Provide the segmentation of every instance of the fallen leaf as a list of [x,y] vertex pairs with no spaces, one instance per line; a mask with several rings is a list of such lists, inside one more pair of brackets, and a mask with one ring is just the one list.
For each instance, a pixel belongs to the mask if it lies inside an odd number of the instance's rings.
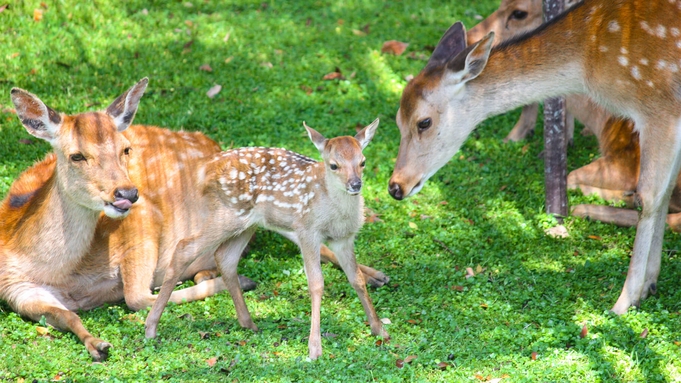
[[26,145],[30,145],[34,144],[34,141],[30,139],[21,139],[18,141],[22,144]]
[[423,220],[427,220],[432,218],[432,216],[421,214],[420,219]]
[[227,64],[231,62],[234,58],[235,57],[231,56],[227,58],[226,58],[224,62]]
[[352,29],[352,33],[357,36],[366,36],[366,33],[363,31],[355,29]]
[[580,338],[585,338],[588,333],[588,329],[586,325],[586,323],[581,330],[580,334]]
[[450,368],[450,364],[446,362],[441,362],[437,364],[437,367],[441,370],[446,370],[449,366]]
[[185,7],[189,8],[193,7],[193,3],[189,2],[185,2],[184,5]]
[[400,55],[405,51],[409,44],[402,42],[394,40],[389,40],[384,43],[381,49],[381,52],[396,55]]
[[187,54],[187,53],[191,52],[191,46],[193,45],[194,41],[195,40],[191,40],[189,41],[183,45],[183,49],[182,54]]
[[380,321],[384,324],[391,324],[391,320],[388,318],[381,318]]
[[199,70],[208,71],[206,72],[211,72],[213,71],[212,67],[208,64],[204,64],[199,67]]
[[313,93],[313,89],[310,87],[306,85],[301,85],[300,88],[302,90],[308,95],[312,94]]
[[33,15],[34,21],[38,22],[42,20],[43,16],[43,10],[41,9],[34,9]]
[[208,90],[206,94],[209,98],[213,98],[214,97],[220,92],[222,88],[221,85],[216,84]]
[[406,363],[410,363],[414,360],[418,358],[417,357],[416,355],[410,355],[408,356],[404,359],[405,364]]
[[379,215],[375,214],[376,213],[372,214],[364,220],[367,222],[370,223],[382,222],[382,221],[378,216]]
[[485,268],[482,268],[479,264],[477,265],[475,270],[476,274],[479,274],[485,271]]
[[210,333],[206,332],[199,331],[200,339],[209,339],[210,337]]
[[323,77],[323,80],[329,80],[340,79],[344,79],[344,77],[343,77],[340,69],[336,67],[335,71],[327,74]]
[[545,230],[545,233],[550,236],[554,238],[567,238],[569,237],[569,233],[567,229],[564,225],[558,225],[553,227],[552,227]]
[[531,360],[533,360],[533,361],[537,359],[537,352],[532,352],[531,355]]
[[273,68],[273,64],[270,62],[264,62],[260,64],[263,67],[267,67],[265,68],[271,69]]
[[401,359],[397,359],[395,363],[396,367],[401,368],[403,368],[404,364],[404,361]]
[[452,289],[459,292],[463,292],[464,288],[463,286],[458,285],[455,285],[451,286]]
[[438,203],[441,205],[448,205],[448,202],[446,201],[442,201]]
[[211,358],[206,360],[206,361],[209,366],[209,367],[213,367],[216,363],[217,362],[217,358],[215,357]]
[[191,27],[195,24],[190,20],[185,20],[184,23],[189,27]]
[[681,346],[681,341],[674,341],[673,343],[677,346]]
[[486,380],[485,377],[482,376],[478,374],[477,374],[473,376],[475,377],[475,378],[479,380],[484,381]]
[[647,328],[643,328],[645,329],[641,332],[640,337],[641,338],[646,338],[648,335],[648,330]]
[[379,341],[378,339],[375,343],[375,344],[378,348],[379,347],[383,345],[383,341],[379,339]]
[[227,43],[230,38],[230,33],[227,33],[223,39],[223,42]]
[[600,241],[603,239],[599,236],[595,235],[589,235],[588,238],[591,239]]
[[40,326],[37,326],[36,329],[37,333],[41,336],[44,336],[49,334],[49,328]]
[[480,307],[484,309],[487,309],[488,307],[489,306],[485,303],[481,303],[483,304],[480,304]]
[[475,276],[475,274],[472,268],[468,267],[466,269],[466,276],[465,274],[466,279],[470,278]]
[[502,191],[506,189],[507,187],[507,185],[502,185],[500,189],[498,190],[501,191]]
[[3,4],[5,5],[0,6],[0,13],[2,13],[8,6],[8,4]]
[[524,155],[528,150],[530,145],[528,144],[524,145],[521,149],[521,151]]
[[418,226],[413,222],[410,221],[408,224],[410,228],[414,230],[418,230]]

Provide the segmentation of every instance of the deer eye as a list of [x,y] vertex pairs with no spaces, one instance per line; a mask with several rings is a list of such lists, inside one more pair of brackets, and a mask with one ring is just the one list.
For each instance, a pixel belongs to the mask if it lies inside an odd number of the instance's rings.
[[521,20],[525,19],[528,15],[528,12],[520,10],[514,10],[511,15],[511,18],[517,20]]
[[124,150],[124,154],[127,156],[129,156],[131,154],[132,148],[130,147],[126,147]]
[[71,161],[76,162],[84,161],[86,160],[84,156],[81,153],[71,154],[70,157]]
[[417,125],[419,132],[420,133],[426,130],[431,127],[432,123],[432,119],[431,118],[427,118],[418,122]]
[[360,165],[361,167],[365,167],[365,164],[366,160],[363,160]]
[[339,167],[335,164],[330,164],[330,169],[333,170],[337,170],[338,168]]

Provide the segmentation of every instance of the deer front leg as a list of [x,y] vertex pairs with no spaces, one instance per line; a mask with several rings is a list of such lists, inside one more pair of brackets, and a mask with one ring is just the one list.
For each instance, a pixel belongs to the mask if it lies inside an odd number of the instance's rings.
[[539,106],[537,102],[523,107],[521,115],[518,121],[512,130],[503,141],[508,143],[509,141],[516,142],[525,139],[535,128]]
[[655,292],[657,288],[656,284],[660,269],[661,251],[666,217],[669,201],[679,170],[681,157],[679,153],[681,146],[679,141],[676,137],[681,128],[676,123],[672,126],[658,126],[654,136],[641,136],[641,170],[638,188],[643,207],[637,228],[632,258],[622,292],[612,311],[618,314],[624,314],[630,306],[639,304],[641,300],[646,298],[649,292]]
[[239,323],[242,327],[251,329],[258,332],[257,326],[253,322],[243,296],[237,273],[238,263],[241,257],[242,252],[248,243],[256,228],[252,228],[230,239],[221,245],[215,253],[216,262],[221,272],[223,281],[231,295],[237,315]]
[[304,268],[308,282],[308,287],[311,300],[311,324],[308,342],[309,358],[315,360],[322,355],[321,334],[320,316],[321,308],[321,303],[324,287],[324,281],[320,261],[320,250],[321,244],[318,240],[312,239],[300,238],[300,247],[304,263]]
[[111,344],[95,337],[87,331],[77,314],[67,309],[53,293],[52,291],[41,286],[34,285],[19,292],[17,299],[8,302],[20,315],[25,316],[36,322],[40,321],[42,316],[44,316],[48,324],[62,331],[69,331],[75,334],[81,341],[84,345],[94,361],[100,362],[106,360]]
[[338,260],[347,277],[349,282],[356,292],[361,302],[370,325],[372,335],[379,335],[386,339],[390,338],[388,334],[383,328],[382,323],[379,319],[376,313],[370,297],[367,291],[363,275],[358,269],[354,252],[354,237],[330,242],[329,245],[337,255]]
[[[383,286],[389,282],[390,278],[382,272],[365,265],[358,264],[359,269],[363,275],[366,282],[370,285],[377,288]],[[326,246],[322,244],[320,254],[321,252],[321,262],[328,262],[332,263],[335,267],[341,268],[340,264],[338,260],[333,251],[332,251]]]

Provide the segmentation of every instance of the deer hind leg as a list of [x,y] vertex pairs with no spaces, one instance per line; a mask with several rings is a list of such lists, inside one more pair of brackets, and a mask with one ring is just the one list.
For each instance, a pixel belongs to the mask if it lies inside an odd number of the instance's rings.
[[67,309],[57,297],[58,293],[48,288],[31,284],[30,287],[23,288],[14,298],[7,301],[20,315],[25,316],[36,322],[40,321],[43,315],[46,319],[47,323],[62,331],[69,331],[75,334],[82,342],[90,354],[94,361],[102,361],[106,360],[111,344],[93,336],[84,326],[76,313]]
[[508,142],[510,141],[515,142],[520,141],[526,138],[534,131],[536,123],[539,105],[535,103],[523,107],[521,115],[518,121],[512,130],[503,141]]
[[630,306],[639,304],[641,300],[646,298],[649,292],[655,292],[657,288],[656,284],[660,269],[662,243],[669,201],[681,164],[679,152],[681,148],[681,143],[678,136],[681,131],[681,124],[675,122],[669,126],[658,126],[654,137],[647,137],[641,134],[641,172],[638,186],[638,190],[643,206],[638,225],[632,257],[622,292],[612,310],[618,314],[625,313]]
[[338,256],[338,260],[347,277],[349,282],[356,292],[361,302],[370,325],[371,331],[373,335],[379,335],[386,339],[390,338],[388,334],[384,329],[376,313],[370,297],[367,291],[363,276],[358,267],[354,252],[354,238],[342,240],[328,243]]
[[[383,286],[389,282],[390,278],[382,272],[365,265],[357,264],[358,267],[366,282],[370,285],[377,288]],[[320,253],[322,262],[331,262],[335,267],[342,268],[335,254],[326,246],[322,244]]]
[[240,325],[245,328],[249,328],[254,331],[258,331],[257,327],[253,322],[250,313],[243,297],[237,274],[237,268],[242,252],[247,245],[251,237],[255,231],[255,228],[249,228],[244,232],[228,240],[221,245],[215,253],[216,262],[222,274],[222,280],[230,294],[234,303],[237,316]]

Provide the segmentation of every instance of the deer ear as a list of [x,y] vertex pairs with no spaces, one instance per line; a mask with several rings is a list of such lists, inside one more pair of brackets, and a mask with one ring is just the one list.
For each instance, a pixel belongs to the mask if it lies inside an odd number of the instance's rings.
[[106,113],[113,118],[119,132],[121,132],[129,127],[135,115],[140,100],[148,84],[148,78],[145,77],[127,91],[120,96],[106,109]]
[[328,140],[325,137],[315,130],[307,126],[305,122],[303,122],[303,124],[308,133],[308,135],[312,141],[319,151],[320,153],[323,152],[325,147]]
[[377,118],[369,125],[365,127],[359,132],[355,135],[355,139],[359,142],[363,150],[367,146],[372,139],[379,124],[379,118]]
[[464,83],[477,77],[484,69],[488,61],[494,39],[494,32],[490,32],[478,42],[460,53],[447,64],[447,71],[445,81],[450,84]]
[[35,137],[45,140],[51,143],[57,138],[57,134],[62,122],[62,117],[55,111],[47,106],[36,96],[24,90],[17,88],[12,88],[11,92],[11,97],[12,101],[15,106],[17,115],[28,132]]
[[426,67],[438,67],[444,65],[461,52],[466,49],[467,45],[466,31],[463,23],[459,21],[452,25],[445,33],[438,43],[431,56]]

